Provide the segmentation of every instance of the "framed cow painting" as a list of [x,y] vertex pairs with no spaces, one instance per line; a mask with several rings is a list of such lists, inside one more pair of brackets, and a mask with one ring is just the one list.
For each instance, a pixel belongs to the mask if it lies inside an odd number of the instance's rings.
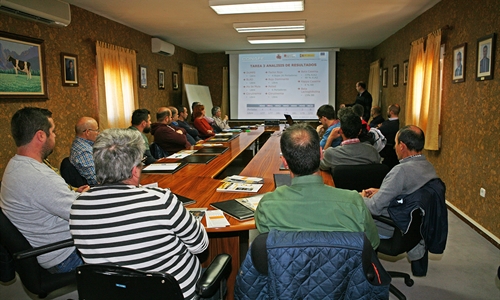
[[48,99],[44,52],[44,41],[39,39],[14,34],[2,31],[0,31],[0,48],[5,59],[0,59],[0,98],[7,99]]

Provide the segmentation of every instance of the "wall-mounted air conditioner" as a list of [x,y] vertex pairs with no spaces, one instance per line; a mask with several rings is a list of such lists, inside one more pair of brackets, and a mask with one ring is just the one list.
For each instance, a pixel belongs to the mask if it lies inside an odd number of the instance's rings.
[[152,52],[166,55],[170,56],[174,54],[175,50],[175,46],[158,38],[152,38],[151,40]]
[[68,26],[71,21],[70,5],[68,3],[57,0],[0,0],[0,12],[5,12],[16,16],[44,23],[49,25],[64,26]]

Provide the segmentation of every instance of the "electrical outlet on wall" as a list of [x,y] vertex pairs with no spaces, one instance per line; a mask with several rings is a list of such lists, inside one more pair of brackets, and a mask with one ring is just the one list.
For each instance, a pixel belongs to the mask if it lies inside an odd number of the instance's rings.
[[484,198],[486,193],[486,190],[484,188],[480,188],[480,196]]

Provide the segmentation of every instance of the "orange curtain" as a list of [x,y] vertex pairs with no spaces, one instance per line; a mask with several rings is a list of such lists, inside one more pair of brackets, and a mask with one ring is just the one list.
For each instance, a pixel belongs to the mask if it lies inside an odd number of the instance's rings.
[[98,81],[99,119],[102,128],[127,128],[130,124],[132,113],[138,106],[137,77],[136,58],[136,54],[134,50],[124,48],[98,41],[96,44]]
[[428,35],[426,43],[426,48],[424,51],[424,38],[415,41],[411,44],[408,75],[409,76],[406,94],[406,108],[405,119],[407,125],[416,125],[420,127],[426,135],[425,149],[430,150],[438,150],[439,129],[440,119],[440,59],[441,31],[440,29]]
[[368,88],[367,86],[368,91],[372,96],[372,107],[376,106],[380,106],[379,96],[380,94],[380,60],[379,60],[372,62],[370,65],[370,70],[368,82]]

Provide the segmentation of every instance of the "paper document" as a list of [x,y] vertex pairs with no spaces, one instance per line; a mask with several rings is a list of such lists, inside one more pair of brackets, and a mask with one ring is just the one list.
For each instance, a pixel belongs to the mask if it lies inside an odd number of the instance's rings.
[[208,210],[205,212],[206,218],[207,228],[213,228],[226,227],[230,225],[226,218],[221,210]]
[[260,195],[249,197],[244,198],[240,198],[234,199],[237,201],[247,207],[255,211],[260,201],[264,195],[265,194],[260,194]]
[[174,170],[181,164],[179,163],[153,163],[144,168],[144,170],[153,171],[170,170]]

